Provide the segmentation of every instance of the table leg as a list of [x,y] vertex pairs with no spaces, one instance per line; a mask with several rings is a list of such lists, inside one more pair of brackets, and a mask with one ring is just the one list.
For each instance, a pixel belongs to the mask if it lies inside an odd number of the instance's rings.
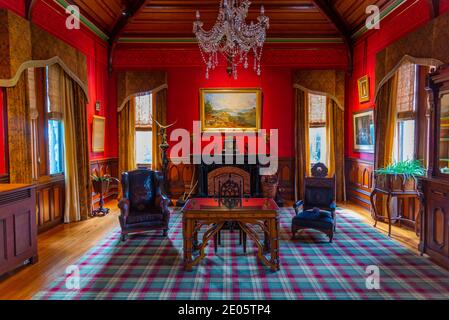
[[388,236],[391,237],[391,230],[392,226],[391,219],[391,209],[390,211],[391,198],[392,198],[390,194],[388,194],[387,201],[387,205],[386,203],[387,209],[387,215],[389,231],[388,232]]
[[277,271],[280,269],[279,262],[279,219],[277,218],[273,218],[275,219],[270,219],[269,224],[270,236],[270,249],[271,257],[270,262],[272,271]]
[[[268,232],[266,231],[264,231],[264,252],[266,253],[270,252],[270,236]],[[270,230],[269,223],[269,221],[264,221],[264,223],[266,230]]]
[[373,212],[373,216],[374,222],[375,220],[374,227],[378,226],[377,225],[377,213],[375,200],[376,198],[376,193],[377,192],[373,191],[370,196],[370,199]]
[[184,263],[184,268],[187,272],[192,270],[192,262],[193,262],[192,258],[193,238],[194,238],[193,231],[194,233],[192,220],[184,218],[183,221],[183,239],[184,245],[183,249]]

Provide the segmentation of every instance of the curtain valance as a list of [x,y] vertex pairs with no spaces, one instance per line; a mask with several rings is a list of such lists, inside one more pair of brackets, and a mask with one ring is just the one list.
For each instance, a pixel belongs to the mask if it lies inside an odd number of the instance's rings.
[[14,87],[18,82],[23,72],[29,68],[39,68],[58,64],[67,74],[73,80],[78,83],[88,99],[87,70],[86,56],[74,48],[64,42],[19,16],[6,9],[0,9],[0,57],[0,87]]
[[162,71],[134,72],[129,71],[125,72],[118,73],[117,83],[118,91],[118,100],[117,102],[118,108],[119,113],[129,101],[135,96],[150,93],[154,94],[162,90],[167,88],[167,80],[166,72]]
[[345,100],[345,71],[329,70],[299,70],[295,72],[294,79],[294,87],[306,91],[313,93],[325,95],[336,102],[337,106],[342,110],[344,110]]

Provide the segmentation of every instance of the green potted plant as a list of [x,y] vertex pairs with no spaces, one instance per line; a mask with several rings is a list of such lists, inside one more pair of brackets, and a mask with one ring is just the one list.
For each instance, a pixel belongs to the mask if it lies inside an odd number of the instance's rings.
[[109,209],[104,207],[104,196],[109,190],[110,183],[114,181],[119,182],[119,180],[113,177],[108,174],[100,174],[95,170],[91,176],[92,180],[92,185],[95,193],[100,195],[99,208],[94,210],[93,211],[92,216],[103,215],[108,215]]
[[389,165],[389,166],[375,170],[376,188],[387,191],[400,192],[409,191],[413,191],[417,189],[417,178],[424,176],[426,171],[425,169],[419,160],[405,160],[407,161],[397,162]]

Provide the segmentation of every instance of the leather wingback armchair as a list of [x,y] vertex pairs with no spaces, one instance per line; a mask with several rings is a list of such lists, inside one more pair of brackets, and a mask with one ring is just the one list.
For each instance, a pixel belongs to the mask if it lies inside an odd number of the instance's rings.
[[169,225],[170,212],[168,208],[170,201],[166,196],[161,193],[160,185],[162,180],[161,175],[157,172],[143,169],[122,173],[122,198],[119,203],[119,207],[121,211],[119,218],[120,224],[122,231],[121,235],[122,241],[126,240],[128,234],[141,233],[147,232],[151,230],[158,229],[163,231],[163,236],[167,236]]

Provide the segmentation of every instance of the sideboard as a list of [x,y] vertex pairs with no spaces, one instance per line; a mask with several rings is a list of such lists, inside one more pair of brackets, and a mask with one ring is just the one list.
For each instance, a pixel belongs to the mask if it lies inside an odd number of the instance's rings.
[[27,263],[33,263],[37,262],[37,235],[36,212],[36,195],[35,186],[31,185],[11,184],[0,184],[0,275],[7,273]]

